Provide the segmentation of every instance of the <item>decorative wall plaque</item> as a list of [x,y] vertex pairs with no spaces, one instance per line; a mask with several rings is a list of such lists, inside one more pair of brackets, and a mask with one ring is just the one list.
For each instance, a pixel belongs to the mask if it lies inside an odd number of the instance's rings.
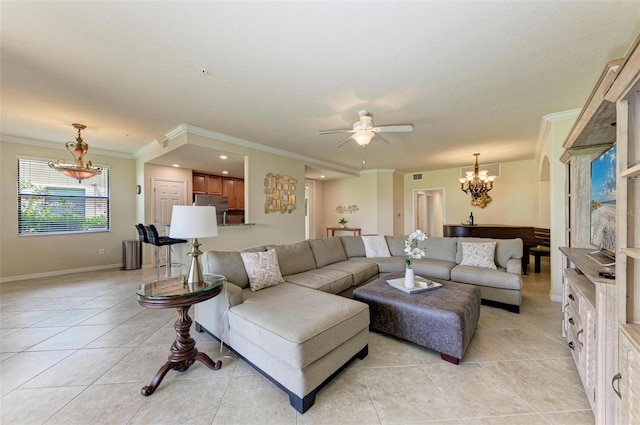
[[265,206],[265,214],[278,212],[283,213],[290,213],[296,209],[296,197],[295,192],[297,180],[287,175],[268,173],[265,178],[264,183],[264,192],[266,197]]

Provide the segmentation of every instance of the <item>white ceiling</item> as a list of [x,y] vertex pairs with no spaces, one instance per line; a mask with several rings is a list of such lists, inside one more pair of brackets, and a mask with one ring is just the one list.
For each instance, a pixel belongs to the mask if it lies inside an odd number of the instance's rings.
[[[582,107],[607,62],[623,56],[640,29],[640,2],[142,2],[45,2],[1,1],[1,128],[3,140],[34,139],[59,144],[74,138],[73,121],[88,125],[82,135],[92,148],[132,155],[182,123],[193,125],[352,169],[389,167],[407,172],[471,165],[474,152],[481,152],[481,164],[533,158],[542,116]],[[342,138],[341,134],[317,136],[318,129],[349,128],[362,108],[371,111],[376,124],[414,123],[415,132],[385,135],[392,145],[334,148]],[[313,169],[320,174],[323,168],[314,164]]]

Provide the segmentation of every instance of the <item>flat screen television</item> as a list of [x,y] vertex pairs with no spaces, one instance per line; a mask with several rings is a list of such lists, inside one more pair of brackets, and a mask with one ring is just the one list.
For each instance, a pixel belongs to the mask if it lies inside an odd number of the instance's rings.
[[606,266],[615,264],[615,258],[616,240],[615,236],[616,220],[616,146],[614,145],[591,162],[591,205],[590,212],[590,243],[600,249],[590,254],[593,259],[602,265]]

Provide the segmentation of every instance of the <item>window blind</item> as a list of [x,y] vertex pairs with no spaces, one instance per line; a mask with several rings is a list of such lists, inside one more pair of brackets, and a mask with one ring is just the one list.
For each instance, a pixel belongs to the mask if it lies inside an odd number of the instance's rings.
[[58,171],[51,169],[46,161],[29,159],[18,159],[18,235],[74,233],[99,232],[110,230],[110,172],[109,168],[104,168],[101,174],[81,181],[66,176]]

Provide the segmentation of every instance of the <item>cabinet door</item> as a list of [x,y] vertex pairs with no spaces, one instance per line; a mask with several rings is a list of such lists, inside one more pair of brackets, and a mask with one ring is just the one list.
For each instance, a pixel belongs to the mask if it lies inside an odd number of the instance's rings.
[[223,196],[227,196],[228,198],[229,209],[232,210],[237,209],[237,201],[235,187],[236,180],[232,178],[223,178]]
[[218,195],[222,195],[223,193],[222,186],[222,177],[220,176],[209,175],[208,177],[207,175],[207,193],[209,194]]
[[244,180],[240,179],[237,179],[235,183],[236,201],[237,209],[242,210],[246,209],[245,208],[245,201],[244,184]]
[[618,423],[623,424],[635,424],[640,423],[640,353],[629,340],[625,334],[621,332],[619,335],[619,367],[621,378],[619,381],[619,390],[620,394],[619,407],[619,418]]
[[205,194],[206,192],[206,175],[198,174],[193,174],[193,193],[196,194]]

